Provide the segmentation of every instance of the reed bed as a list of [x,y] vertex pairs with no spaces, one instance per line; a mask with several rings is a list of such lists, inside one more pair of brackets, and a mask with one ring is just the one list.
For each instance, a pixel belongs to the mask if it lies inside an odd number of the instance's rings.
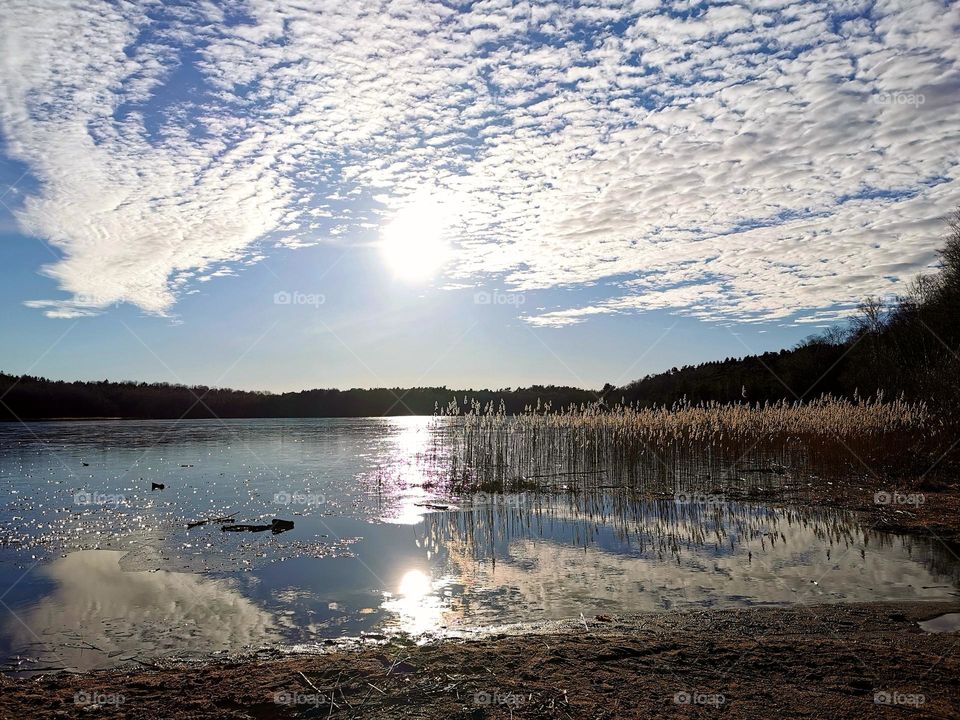
[[758,471],[785,472],[802,466],[807,472],[859,471],[865,474],[886,472],[892,462],[915,454],[918,447],[937,434],[939,423],[925,404],[879,398],[851,400],[825,396],[811,402],[741,403],[729,404],[680,402],[670,407],[581,405],[554,411],[548,404],[529,407],[521,414],[508,416],[503,406],[454,401],[436,414],[448,420],[440,441],[455,490],[516,491],[561,482],[565,488],[607,482],[632,485],[650,477],[675,480],[679,475],[700,476],[752,466]]

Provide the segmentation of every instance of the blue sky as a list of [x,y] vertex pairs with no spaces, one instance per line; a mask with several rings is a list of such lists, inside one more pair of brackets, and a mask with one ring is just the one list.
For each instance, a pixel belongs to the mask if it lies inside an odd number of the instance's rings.
[[8,2],[0,11],[0,279],[0,370],[68,378],[146,379],[270,389],[430,384],[457,387],[621,383],[671,366],[783,347],[845,316],[865,294],[890,295],[932,264],[944,214],[957,205],[960,8],[951,2],[614,2],[552,3],[322,2],[311,5],[253,0],[245,3],[136,4]]

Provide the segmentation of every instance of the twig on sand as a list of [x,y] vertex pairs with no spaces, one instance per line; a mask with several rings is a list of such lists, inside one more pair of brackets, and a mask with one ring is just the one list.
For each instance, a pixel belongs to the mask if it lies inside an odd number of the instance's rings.
[[317,693],[322,694],[320,690],[316,686],[302,671],[298,672],[298,673],[307,685]]
[[[352,718],[356,717],[357,712],[361,711],[364,706],[367,702],[374,690],[384,697],[388,696],[387,692],[368,681],[364,680],[365,684],[370,688],[363,697],[359,705],[354,709],[352,705],[353,712],[350,717]],[[385,676],[387,679],[398,666],[411,657],[409,655],[401,659],[399,654],[392,661],[386,671]],[[384,658],[381,662],[388,661],[388,658]]]
[[352,710],[354,709],[352,704],[350,703],[343,690],[343,686],[342,685],[338,686],[339,691],[340,689],[341,696],[345,704]]

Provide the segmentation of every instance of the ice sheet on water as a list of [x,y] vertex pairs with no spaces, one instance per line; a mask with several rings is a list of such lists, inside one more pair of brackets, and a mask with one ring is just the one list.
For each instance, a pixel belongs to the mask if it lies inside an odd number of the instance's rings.
[[219,527],[209,529],[209,537],[196,539],[192,542],[172,543],[157,537],[135,542],[119,561],[120,568],[125,571],[156,571],[161,570],[183,572],[224,574],[239,570],[250,571],[267,564],[293,558],[306,557],[316,558],[353,556],[350,548],[359,538],[342,538],[319,541],[309,541],[258,534],[245,540],[235,541],[228,537],[220,538],[223,534]]

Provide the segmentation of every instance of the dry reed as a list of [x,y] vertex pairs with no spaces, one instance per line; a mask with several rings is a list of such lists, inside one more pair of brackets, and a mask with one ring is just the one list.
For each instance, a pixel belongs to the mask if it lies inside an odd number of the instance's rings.
[[663,477],[674,477],[680,467],[731,465],[758,461],[769,471],[801,464],[820,471],[832,466],[848,468],[859,465],[864,473],[879,471],[894,455],[907,453],[918,441],[936,434],[938,423],[925,404],[879,398],[849,400],[826,396],[811,402],[739,403],[732,404],[680,402],[671,407],[654,407],[583,405],[557,411],[541,403],[517,415],[508,415],[503,407],[456,400],[436,413],[447,420],[440,439],[444,457],[450,462],[450,477],[455,490],[520,490],[563,479],[567,485],[602,482],[634,483],[653,472]]

